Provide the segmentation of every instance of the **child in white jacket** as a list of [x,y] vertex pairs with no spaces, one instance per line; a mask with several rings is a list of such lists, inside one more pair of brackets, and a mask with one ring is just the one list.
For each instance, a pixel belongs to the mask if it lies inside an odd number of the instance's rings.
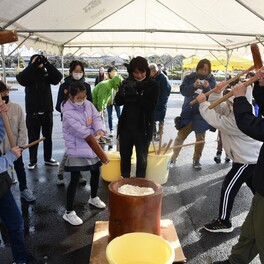
[[[226,233],[234,231],[230,220],[230,216],[235,197],[243,183],[246,182],[254,195],[255,191],[252,186],[252,179],[259,154],[261,143],[253,139],[246,135],[237,127],[233,111],[233,96],[215,108],[211,110],[208,107],[212,101],[216,101],[222,97],[222,92],[225,82],[218,84],[219,89],[210,95],[207,102],[205,96],[202,92],[197,98],[199,105],[200,103],[199,109],[202,116],[209,124],[219,130],[222,136],[223,147],[228,157],[233,161],[231,170],[227,174],[222,185],[218,219],[204,226],[205,229],[210,232],[222,232]],[[249,87],[246,95],[249,102],[252,103],[252,87]]]

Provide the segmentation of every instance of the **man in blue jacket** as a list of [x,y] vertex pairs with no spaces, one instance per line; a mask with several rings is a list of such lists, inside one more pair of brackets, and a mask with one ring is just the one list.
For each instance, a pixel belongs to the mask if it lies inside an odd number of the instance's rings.
[[159,129],[157,133],[156,124],[157,120],[159,123],[159,128],[163,127],[167,108],[167,104],[168,100],[171,90],[171,86],[169,82],[168,78],[158,67],[155,63],[154,63],[149,64],[149,65],[151,77],[158,83],[159,89],[159,95],[154,114],[154,122],[155,120],[154,127],[154,140],[159,141],[159,137],[160,131]]

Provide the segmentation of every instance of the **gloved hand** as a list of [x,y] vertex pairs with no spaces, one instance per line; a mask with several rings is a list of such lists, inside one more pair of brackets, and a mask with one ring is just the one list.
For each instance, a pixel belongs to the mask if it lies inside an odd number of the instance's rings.
[[33,61],[38,65],[39,65],[43,63],[41,57],[42,56],[37,56],[35,60]]
[[41,55],[40,58],[41,56],[41,60],[44,65],[48,62],[47,58],[45,56]]

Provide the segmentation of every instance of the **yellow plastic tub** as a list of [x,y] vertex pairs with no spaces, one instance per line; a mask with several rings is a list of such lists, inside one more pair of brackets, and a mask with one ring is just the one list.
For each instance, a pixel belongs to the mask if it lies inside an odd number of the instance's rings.
[[173,263],[175,257],[175,253],[170,243],[165,240],[159,236],[147,233],[139,232],[133,233],[128,233],[121,236],[117,237],[111,241],[108,245],[106,249],[106,256],[109,264],[155,264],[160,263],[165,264],[169,264]]
[[147,165],[146,174],[145,178],[153,181],[160,184],[163,184],[167,182],[169,173],[169,168],[171,157],[173,152],[174,151],[170,150],[165,154],[155,155],[155,153],[149,153],[147,159]]
[[110,161],[109,163],[105,165],[105,164],[102,165],[101,170],[102,177],[105,181],[110,182],[118,180],[121,176],[120,163],[120,153],[117,151],[108,151],[106,153]]

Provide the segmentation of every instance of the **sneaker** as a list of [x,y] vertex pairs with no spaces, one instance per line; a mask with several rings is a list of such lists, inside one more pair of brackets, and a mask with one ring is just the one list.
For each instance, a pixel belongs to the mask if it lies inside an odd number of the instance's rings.
[[229,220],[229,223],[225,224],[220,220],[222,219],[219,219],[215,220],[211,223],[204,225],[204,227],[207,231],[217,233],[229,233],[233,231],[233,228],[231,223]]
[[225,159],[225,163],[228,163],[232,160],[230,158],[226,156]]
[[105,137],[102,138],[106,141],[106,143],[112,142],[112,139],[108,137],[103,136]]
[[36,200],[36,198],[33,194],[31,190],[27,189],[26,189],[20,192],[21,199],[22,198],[23,198],[28,202],[32,202]]
[[29,163],[27,167],[30,171],[31,170],[35,169],[35,168],[37,164],[35,163],[36,164],[32,163]]
[[72,225],[76,226],[79,225],[83,224],[83,223],[82,219],[77,216],[75,211],[72,211],[69,213],[68,214],[66,210],[63,216],[63,219],[68,222]]
[[215,158],[214,156],[214,160],[217,164],[221,162],[221,155],[222,153],[221,152],[217,152]]
[[160,136],[159,135],[155,135],[154,137],[154,141],[159,141],[160,140]]
[[231,263],[227,260],[223,260],[225,261],[218,261],[211,263],[214,264],[229,264]]
[[106,144],[106,141],[102,138],[101,137],[98,141],[99,144]]
[[45,163],[44,161],[45,165],[50,166],[59,166],[59,162],[52,158],[51,157],[50,161],[45,161]]
[[177,167],[176,166],[176,160],[171,160],[169,166],[171,168]]
[[113,130],[110,130],[110,132],[109,137],[113,137],[114,135],[114,134]]
[[92,198],[90,197],[88,201],[88,203],[98,208],[103,209],[107,206],[106,205],[103,201],[102,202],[98,196],[94,198]]
[[197,170],[199,170],[203,167],[202,166],[199,161],[193,161],[193,168]]
[[81,175],[79,179],[79,184],[84,184],[85,186],[86,182],[86,178]]
[[16,184],[17,182],[18,181],[14,178],[12,178],[12,184]]

